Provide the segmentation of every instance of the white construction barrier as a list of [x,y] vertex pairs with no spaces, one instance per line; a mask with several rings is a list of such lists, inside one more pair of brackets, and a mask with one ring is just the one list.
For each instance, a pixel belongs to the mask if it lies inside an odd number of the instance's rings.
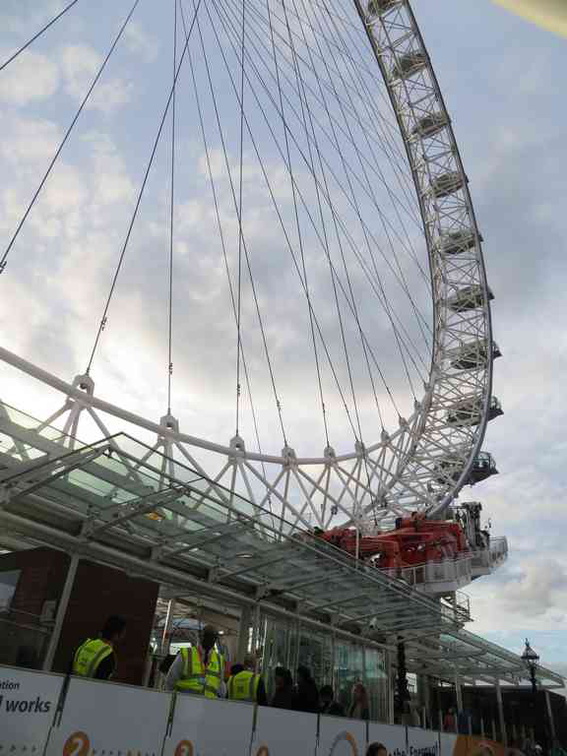
[[0,756],[124,756],[364,756],[369,743],[378,742],[385,746],[389,756],[505,756],[503,747],[486,739],[446,734],[420,729],[303,713],[220,700],[208,700],[188,695],[178,695],[125,685],[73,678],[0,666]]
[[363,754],[366,743],[367,727],[366,722],[336,717],[319,717],[319,736],[317,754],[331,754],[335,756],[356,756],[356,754]]
[[0,667],[0,754],[43,754],[47,738],[55,713],[64,678],[60,676],[4,667]]
[[72,677],[67,690],[62,710],[56,717],[47,743],[46,756],[89,756],[93,753],[99,754],[142,753],[148,756],[161,756],[171,701],[171,694],[135,687]]
[[176,697],[172,721],[164,745],[163,756],[194,756],[205,753],[216,754],[248,754],[253,726],[254,707],[248,704],[221,700],[210,700],[191,695],[181,695]]
[[295,717],[290,717],[290,712],[283,709],[264,707],[258,707],[257,714],[256,728],[252,735],[252,756],[299,756],[299,754],[307,753],[314,756],[317,733],[317,717],[311,714],[299,712],[294,712]]
[[406,739],[407,733],[407,728],[399,726],[371,723],[369,724],[368,743],[376,742],[381,743],[387,748],[389,754],[393,756],[401,756],[406,753],[408,746]]
[[[408,743],[410,747],[415,744],[414,752],[417,748],[421,753],[415,753],[411,756],[437,756],[441,756],[441,744],[438,732],[434,731],[411,727],[407,727],[407,731]],[[453,743],[455,740],[455,736],[450,736],[453,740],[447,742],[450,743],[450,750],[442,756],[451,756]]]

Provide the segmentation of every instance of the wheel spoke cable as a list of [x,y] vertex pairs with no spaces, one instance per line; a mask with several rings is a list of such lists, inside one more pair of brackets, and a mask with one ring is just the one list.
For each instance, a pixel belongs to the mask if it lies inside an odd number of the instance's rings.
[[[260,102],[255,92],[253,85],[249,82],[250,88],[256,99],[268,127],[283,159],[283,153],[271,126],[270,120]],[[327,160],[323,158],[326,167],[331,174],[334,180],[348,200],[350,204],[354,206],[352,200],[347,191],[342,185]],[[267,86],[256,66],[252,63],[251,67],[255,72],[267,93],[274,107],[278,110],[278,107],[273,98],[271,91]],[[315,225],[307,205],[300,190],[298,190],[298,195],[302,201],[305,210],[319,237],[319,241],[323,243]],[[308,160],[302,150],[296,139],[294,133],[290,132],[291,138],[306,164],[308,165]],[[333,213],[338,218],[328,191],[323,187],[323,194]],[[224,22],[217,7],[218,12],[228,37],[228,29],[232,30],[234,25],[228,22]],[[393,397],[381,370],[379,371],[386,389],[391,400],[393,401]],[[343,234],[348,237],[348,229],[343,221],[339,221]],[[348,303],[352,310],[352,304],[342,285],[339,280],[339,284]],[[350,243],[355,255],[357,255],[356,245],[351,237]],[[386,257],[384,258],[396,278],[396,273],[393,269],[389,261]],[[399,342],[403,344],[403,339],[398,335]],[[385,310],[387,314],[390,310],[387,304]],[[375,357],[373,355],[373,362],[377,365]],[[235,50],[234,44],[232,44],[233,50]],[[380,299],[383,305],[385,303]],[[407,352],[407,346],[404,346]]]
[[[269,372],[271,385],[284,445],[287,446],[287,436],[284,424],[282,406],[276,384],[276,380],[269,349],[258,297],[246,241],[244,233],[242,233],[242,247],[251,285],[252,293],[262,341],[264,354]],[[213,101],[217,126],[221,140],[225,165],[227,171],[232,199],[237,217],[239,213],[239,204],[234,183],[219,112],[217,99],[215,93],[209,64],[199,19],[197,17],[197,27],[202,55],[204,59],[209,89]],[[229,72],[232,86],[236,93],[236,99],[239,100],[239,95],[227,61],[224,57],[226,67]],[[243,122],[247,125],[246,113],[242,107]],[[212,26],[209,8],[205,5],[207,15]],[[216,30],[213,25],[213,30],[216,36]],[[184,3],[180,0],[182,9]],[[220,43],[217,36],[217,41],[220,47]],[[193,0],[193,5],[195,8],[195,0]],[[220,53],[224,54],[222,48]]]
[[[237,309],[235,293],[230,271],[224,231],[223,230],[218,197],[211,164],[209,143],[206,134],[203,111],[199,94],[191,50],[189,50],[188,55],[193,91],[196,103],[201,135],[204,147],[208,178],[213,200],[216,222],[228,284],[230,300],[235,324],[237,323]],[[255,439],[258,452],[262,454],[262,446],[260,438],[258,418],[253,397],[250,377],[243,343],[241,343],[241,355],[242,365],[250,407]],[[185,35],[187,38],[187,27],[183,8],[180,4],[181,17]],[[271,496],[268,492],[267,503],[271,515],[273,515]],[[264,460],[262,460],[261,465],[263,476],[267,481],[267,473]]]
[[194,27],[201,1],[198,0],[189,31],[189,36],[186,41],[181,55],[162,115],[142,181],[127,231],[126,235],[115,270],[106,302],[87,365],[86,374],[89,375],[102,333],[106,327],[108,313],[126,252],[152,166],[172,100],[180,70],[188,48],[190,35]]
[[267,13],[270,23],[270,36],[273,54],[274,68],[276,76],[285,146],[287,167],[289,173],[294,209],[294,213],[303,277],[305,284],[305,294],[307,303],[311,340],[314,356],[318,388],[326,442],[326,446],[329,447],[329,434],[319,358],[313,316],[313,311],[307,273],[303,237],[299,215],[295,182],[294,178],[288,132],[279,73],[279,65],[271,19],[270,0],[266,0]]
[[45,25],[33,36],[19,48],[8,58],[0,65],[0,72],[4,69],[41,36],[76,4],[79,0],[73,0],[65,7]]
[[171,131],[170,199],[169,236],[168,285],[168,367],[167,398],[168,414],[171,414],[172,393],[173,359],[172,355],[173,349],[173,278],[174,256],[174,219],[175,185],[176,134],[176,76],[177,54],[177,0],[173,0],[174,4],[173,43],[173,85]]
[[87,92],[66,131],[63,138],[55,152],[44,175],[41,180],[33,196],[17,226],[0,260],[0,274],[5,270],[9,254],[22,228],[46,182],[57,160],[72,132],[74,127],[99,80],[110,58],[122,36],[130,20],[140,1],[136,0],[122,24],[92,82]]

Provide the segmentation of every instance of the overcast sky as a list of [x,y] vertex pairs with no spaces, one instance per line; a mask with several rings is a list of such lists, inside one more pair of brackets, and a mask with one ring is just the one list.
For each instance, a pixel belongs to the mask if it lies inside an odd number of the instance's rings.
[[[567,65],[566,42],[515,17],[487,1],[414,0],[415,9],[453,119],[483,235],[490,284],[495,294],[494,328],[503,356],[495,365],[495,391],[506,413],[489,427],[485,447],[494,454],[501,474],[462,494],[461,500],[480,499],[495,535],[508,535],[512,554],[505,568],[470,587],[475,623],[469,628],[520,652],[526,634],[546,662],[567,673],[567,582],[564,543],[567,515],[564,509],[567,405],[563,399],[567,341],[564,331],[566,278],[564,194],[566,126],[560,85]],[[162,5],[144,0],[12,251],[0,284],[1,345],[68,380],[84,370],[169,86],[171,66],[171,19]],[[208,185],[207,168],[188,71],[184,68],[179,108],[174,307],[174,410],[185,431],[226,443],[234,431],[234,322]],[[80,3],[33,48],[0,74],[0,105],[2,109],[0,227],[4,248],[130,4],[124,1],[98,3],[96,13]],[[92,372],[100,396],[157,420],[166,410],[167,318],[168,141],[159,149]],[[307,309],[281,239],[273,234],[278,221],[268,202],[251,143],[245,149],[246,230],[290,441],[298,450],[321,451],[325,442],[319,409]],[[404,414],[411,412],[412,398],[391,328],[371,293],[353,258],[351,269],[362,322],[371,335],[386,377],[376,390],[387,420],[396,419],[384,384],[390,387]],[[249,283],[243,299],[244,334],[263,443],[282,446]],[[334,314],[331,281],[312,234],[307,255],[317,312],[343,385],[348,379]],[[0,9],[0,60],[51,16],[57,3],[13,0]],[[60,399],[2,366],[2,399],[37,416],[47,416]],[[351,312],[345,315],[365,436],[376,425],[376,414]],[[211,138],[212,171],[217,177],[233,275],[238,234],[218,139]],[[376,262],[406,330],[423,355],[418,318],[384,258]],[[230,161],[237,171],[238,119],[228,79],[215,69]],[[352,439],[329,368],[322,369],[334,445],[352,449]],[[293,221],[291,189],[278,154],[266,151],[265,161],[271,184],[289,223]],[[427,289],[412,258],[397,246],[416,306],[428,317]],[[387,253],[387,228],[400,224],[400,214],[382,191],[387,220],[371,229]],[[424,252],[408,205],[402,237],[417,253]],[[307,203],[314,207],[317,193],[297,167]],[[255,446],[247,404],[242,431],[248,446]],[[337,189],[336,206],[347,220],[352,212]],[[257,109],[252,117],[265,144],[269,143]],[[383,160],[389,185],[395,182],[394,170]],[[364,233],[356,232],[354,245],[364,245]],[[419,370],[409,367],[419,390]],[[203,67],[196,74],[203,87]]]

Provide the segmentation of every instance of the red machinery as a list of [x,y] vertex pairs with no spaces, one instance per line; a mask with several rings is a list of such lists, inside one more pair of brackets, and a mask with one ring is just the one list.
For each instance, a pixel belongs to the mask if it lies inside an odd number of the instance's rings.
[[436,562],[463,557],[469,554],[469,547],[464,533],[460,525],[455,522],[428,520],[425,516],[414,513],[411,517],[399,518],[394,530],[370,536],[360,535],[352,528],[337,528],[317,533],[318,537],[353,555],[357,553],[361,559],[373,561],[379,568],[397,573],[404,568],[431,562]]
[[358,535],[356,530],[352,528],[342,528],[338,527],[328,531],[320,531],[315,534],[323,540],[353,555],[357,553],[362,560],[374,560],[380,569],[391,570],[398,570],[402,565],[399,544],[395,541],[389,540],[382,535],[374,536],[366,536]]

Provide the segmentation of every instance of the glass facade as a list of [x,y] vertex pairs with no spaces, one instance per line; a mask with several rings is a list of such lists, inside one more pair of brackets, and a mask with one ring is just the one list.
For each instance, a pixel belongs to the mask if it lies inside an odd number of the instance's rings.
[[262,652],[262,670],[269,694],[273,694],[273,671],[277,665],[290,669],[294,680],[298,664],[309,668],[318,686],[329,684],[334,688],[336,699],[342,704],[346,714],[351,704],[352,688],[356,682],[363,682],[368,694],[371,720],[388,722],[388,685],[385,652],[378,648],[334,637],[331,630],[327,633],[315,631],[297,624],[264,619],[265,634]]

